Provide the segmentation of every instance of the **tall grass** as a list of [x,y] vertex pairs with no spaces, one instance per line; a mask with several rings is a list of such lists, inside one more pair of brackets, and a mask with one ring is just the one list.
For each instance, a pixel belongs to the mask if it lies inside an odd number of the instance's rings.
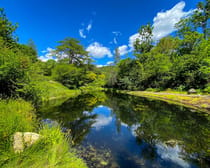
[[[33,112],[33,108],[31,104],[20,99],[16,100],[0,100],[0,155],[0,167],[9,168],[46,168],[87,168],[86,164],[80,159],[76,155],[74,150],[70,146],[65,136],[61,131],[60,126],[52,127],[45,126],[38,130],[36,126],[35,116]],[[36,143],[31,146],[27,148],[21,153],[15,153],[12,147],[13,134],[18,131],[18,132],[23,132],[34,131],[39,133],[42,137]]]
[[27,102],[21,99],[17,99],[19,100],[0,100],[0,148],[0,154],[1,156],[1,152],[9,150],[11,142],[11,137],[14,133],[18,131],[22,132],[29,131],[33,131],[35,127],[35,116],[33,112],[33,108],[30,103]]

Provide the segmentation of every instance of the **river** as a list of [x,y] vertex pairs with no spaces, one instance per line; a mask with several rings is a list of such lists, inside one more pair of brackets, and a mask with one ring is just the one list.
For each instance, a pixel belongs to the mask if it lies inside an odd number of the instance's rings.
[[96,92],[98,93],[81,95],[76,98],[69,99],[64,102],[60,101],[51,102],[39,109],[38,117],[46,123],[61,123],[64,132],[69,133],[72,144],[77,149],[78,153],[87,163],[90,168],[144,168],[152,167],[157,168],[161,167],[170,168],[177,168],[182,167],[187,168],[208,167],[210,162],[210,116],[182,106],[174,105],[161,101],[121,94],[112,93]]

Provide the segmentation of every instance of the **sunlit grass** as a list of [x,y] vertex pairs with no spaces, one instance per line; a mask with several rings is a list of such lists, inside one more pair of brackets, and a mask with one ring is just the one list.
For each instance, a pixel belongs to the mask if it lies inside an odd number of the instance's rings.
[[[17,167],[20,168],[58,168],[86,168],[86,166],[82,159],[80,159],[76,156],[75,151],[71,148],[69,143],[67,139],[64,134],[61,130],[59,126],[52,127],[46,126],[40,128],[36,127],[38,125],[35,119],[34,110],[31,104],[21,99],[16,100],[0,100],[0,155],[0,167],[9,168]],[[16,132],[31,132],[31,131],[39,133],[41,136],[40,140],[31,146],[27,148],[21,153],[15,153],[13,149],[13,134]]]
[[172,91],[170,92],[166,91],[162,92],[137,91],[127,91],[126,93],[133,95],[147,97],[151,98],[158,99],[170,102],[171,103],[182,104],[191,107],[206,110],[210,108],[210,100],[207,96],[191,95],[187,95],[186,93],[182,92],[176,92]]

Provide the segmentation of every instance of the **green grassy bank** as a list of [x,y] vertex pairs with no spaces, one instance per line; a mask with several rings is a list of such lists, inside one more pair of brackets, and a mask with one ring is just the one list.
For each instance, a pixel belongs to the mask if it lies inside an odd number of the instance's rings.
[[[13,167],[24,168],[35,168],[39,167],[52,168],[87,168],[86,164],[81,159],[76,156],[75,151],[71,148],[67,139],[64,134],[60,130],[59,126],[49,128],[48,126],[40,126],[36,120],[33,106],[29,103],[21,99],[13,100],[0,100],[0,116],[1,114],[0,123],[0,167],[9,168]],[[15,153],[13,149],[13,134],[18,131],[21,132],[34,132],[38,133],[42,136],[36,143],[31,146],[27,148],[21,153]]]
[[210,114],[210,95],[190,95],[182,93],[170,92],[156,92],[138,91],[123,91],[123,93],[124,93],[137,96],[152,98],[162,100],[170,103],[182,105],[204,111]]

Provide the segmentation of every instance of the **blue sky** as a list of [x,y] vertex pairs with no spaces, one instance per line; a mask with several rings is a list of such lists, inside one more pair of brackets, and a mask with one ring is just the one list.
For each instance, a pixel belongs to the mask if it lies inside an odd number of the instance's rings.
[[174,24],[181,18],[189,15],[196,6],[198,0],[187,0],[183,1],[177,0],[0,0],[0,7],[4,8],[9,19],[14,23],[18,23],[19,27],[16,32],[19,38],[19,43],[27,43],[28,39],[33,39],[39,52],[40,59],[46,60],[52,57],[51,51],[58,45],[58,41],[62,40],[66,37],[73,37],[79,39],[81,42],[89,52],[97,65],[105,65],[110,63],[113,59],[114,50],[116,47],[120,47],[120,52],[123,59],[132,52],[132,43],[138,36],[137,32],[141,25],[149,23],[153,24],[154,28],[154,34],[153,38],[157,40],[174,32]]

